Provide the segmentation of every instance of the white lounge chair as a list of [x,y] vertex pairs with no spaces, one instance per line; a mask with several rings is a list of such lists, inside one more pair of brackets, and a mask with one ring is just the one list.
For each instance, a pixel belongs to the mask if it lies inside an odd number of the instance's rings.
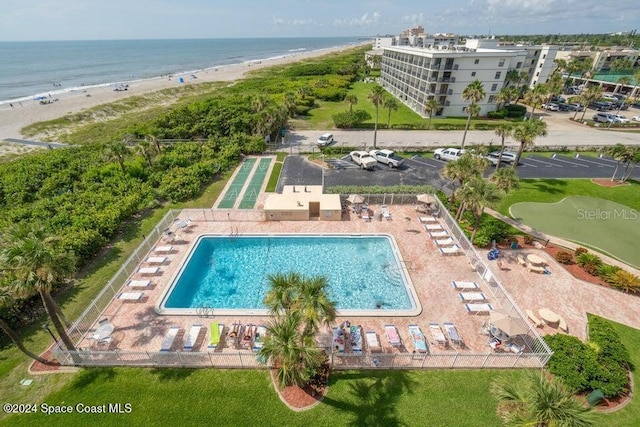
[[153,283],[149,280],[130,280],[127,285],[131,288],[149,288],[152,284]]
[[449,322],[444,322],[443,326],[448,336],[450,341],[458,345],[462,345],[463,341],[458,332],[457,329],[453,323]]
[[449,233],[445,230],[441,230],[439,231],[435,231],[429,232],[430,237],[433,239],[437,238],[441,238],[449,236]]
[[363,343],[362,334],[362,329],[360,325],[355,326],[351,325],[350,328],[350,338],[351,348],[353,353],[362,353],[362,341]]
[[448,247],[443,247],[439,248],[441,254],[446,255],[451,255],[459,253],[460,247],[456,245]]
[[424,224],[424,226],[425,230],[429,231],[434,230],[443,230],[443,227],[438,223],[433,223],[435,224],[429,223],[428,224]]
[[478,313],[489,312],[493,310],[493,306],[491,304],[485,303],[478,303],[476,304],[473,303],[469,304],[465,304],[465,307],[468,313],[473,313],[477,314]]
[[471,289],[478,289],[479,287],[476,282],[464,281],[452,281],[452,285],[454,289],[464,289],[462,290]]
[[380,342],[378,338],[376,333],[373,331],[367,331],[366,333],[367,345],[369,352],[379,352],[383,349],[381,349]]
[[382,205],[381,207],[381,211],[382,215],[385,219],[390,220],[392,219],[391,216],[390,212],[388,210],[387,205]]
[[142,275],[152,275],[156,274],[160,272],[160,268],[158,267],[142,267],[138,269],[138,273],[139,273]]
[[446,346],[447,341],[445,336],[442,331],[438,323],[429,323],[429,326],[430,334],[432,338],[436,343],[441,344]]
[[437,223],[438,221],[439,220],[431,216],[424,217],[426,216],[421,216],[418,218],[420,223]]
[[385,333],[389,342],[393,347],[397,347],[401,346],[401,339],[395,326],[395,325],[394,325],[389,324],[385,325]]
[[195,344],[200,334],[201,328],[202,330],[202,325],[200,324],[193,324],[183,346],[183,350],[186,351],[192,351]]
[[253,347],[253,351],[258,351],[262,349],[264,345],[264,343],[266,336],[267,331],[265,327],[263,325],[259,325],[256,329],[254,338]]
[[151,256],[153,257],[148,257],[146,260],[147,263],[152,264],[162,264],[166,262],[168,258],[166,257],[155,257]]
[[123,292],[118,295],[118,299],[120,300],[129,301],[137,301],[141,300],[144,296],[144,292]]
[[166,246],[157,246],[153,251],[153,252],[158,253],[167,253],[172,251],[173,250],[173,246],[169,245],[164,245]]
[[462,301],[486,301],[487,299],[484,293],[480,292],[462,292],[458,294],[460,295],[459,296]]
[[161,352],[168,351],[172,348],[173,344],[178,333],[180,328],[177,326],[173,326],[171,327],[170,327],[162,342],[160,350]]
[[438,246],[449,246],[455,244],[455,241],[450,237],[449,237],[445,239],[436,239],[435,242]]

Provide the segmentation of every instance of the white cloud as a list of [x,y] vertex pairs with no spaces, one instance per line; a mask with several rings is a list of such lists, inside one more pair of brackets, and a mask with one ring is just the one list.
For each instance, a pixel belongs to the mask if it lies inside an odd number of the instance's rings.
[[403,23],[407,23],[413,25],[423,24],[424,22],[424,18],[423,13],[417,13],[419,14],[414,14],[403,16],[401,19]]
[[279,18],[274,15],[272,18],[272,24],[279,26],[321,26],[318,22],[313,19],[298,19],[298,18],[287,20]]
[[343,27],[368,27],[376,24],[380,21],[381,15],[379,12],[374,12],[370,15],[365,12],[360,18],[344,19],[340,19],[336,18],[333,22],[334,26]]

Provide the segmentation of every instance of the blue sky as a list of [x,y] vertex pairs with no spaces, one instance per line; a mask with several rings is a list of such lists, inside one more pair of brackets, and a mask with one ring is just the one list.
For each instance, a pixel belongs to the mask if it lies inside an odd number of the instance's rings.
[[618,0],[611,2],[600,0],[459,0],[436,1],[374,0],[244,0],[238,1],[208,0],[0,0],[0,41],[44,40],[139,39],[175,38],[266,37],[331,36],[370,36],[380,34],[396,34],[405,28],[422,24],[427,32],[456,32],[462,34],[604,33],[634,29],[640,24],[640,2],[636,0]]

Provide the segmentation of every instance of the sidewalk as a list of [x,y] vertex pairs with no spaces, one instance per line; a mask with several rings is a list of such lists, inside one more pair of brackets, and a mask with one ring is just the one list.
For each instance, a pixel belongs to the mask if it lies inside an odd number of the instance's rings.
[[[501,214],[500,213],[489,208],[485,208],[485,213],[503,221],[508,224],[541,240],[547,240],[555,245],[564,247],[574,251],[577,248],[581,246],[572,242],[553,236],[549,236],[530,227]],[[599,252],[598,255],[605,263],[617,266],[626,270],[640,277],[640,270],[637,269],[620,261]]]

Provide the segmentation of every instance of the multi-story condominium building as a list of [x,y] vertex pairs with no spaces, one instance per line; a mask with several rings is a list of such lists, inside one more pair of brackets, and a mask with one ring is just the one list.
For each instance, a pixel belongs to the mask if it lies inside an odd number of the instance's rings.
[[634,67],[640,67],[640,50],[623,48],[612,48],[601,50],[580,50],[562,51],[558,52],[557,58],[569,61],[574,60],[590,61],[591,65],[591,70],[596,73],[611,71],[611,64],[617,59],[628,59]]
[[447,116],[465,116],[469,102],[462,99],[462,91],[475,79],[482,81],[487,96],[478,104],[481,116],[496,109],[496,96],[505,85],[507,72],[512,69],[527,71],[530,77],[529,84],[545,83],[550,74],[555,54],[555,47],[547,46],[497,46],[497,42],[489,40],[468,40],[466,46],[454,46],[444,45],[437,48],[422,48],[395,46],[383,48],[380,83],[383,87],[416,112],[424,116],[423,105],[430,99],[436,99],[443,108],[436,115]]

